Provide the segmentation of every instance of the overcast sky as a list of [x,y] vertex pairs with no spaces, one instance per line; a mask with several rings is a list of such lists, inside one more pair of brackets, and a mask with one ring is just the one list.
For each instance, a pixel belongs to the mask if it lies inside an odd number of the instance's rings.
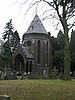
[[[23,37],[21,36],[25,33],[29,26],[36,13],[36,9],[35,11],[36,7],[34,5],[33,9],[32,7],[30,11],[28,11],[28,12],[25,16],[25,12],[27,11],[29,5],[29,1],[26,5],[20,5],[20,3],[21,1],[24,2],[24,0],[19,0],[20,2],[17,2],[15,3],[16,0],[0,0],[0,38],[2,38],[2,33],[4,30],[5,25],[11,18],[14,25],[14,29],[17,30],[20,36],[21,39]],[[43,15],[42,17],[43,11],[47,9],[48,11],[49,7],[43,3],[40,3],[39,7],[38,8],[40,9],[37,9],[37,13],[40,18],[41,19],[43,24],[47,31],[49,32],[50,31],[54,37],[55,36],[56,36],[58,32],[58,30],[56,31],[54,27],[53,22],[51,22],[51,19],[42,20],[49,12],[45,13],[45,16]],[[60,28],[59,29],[60,31]]]

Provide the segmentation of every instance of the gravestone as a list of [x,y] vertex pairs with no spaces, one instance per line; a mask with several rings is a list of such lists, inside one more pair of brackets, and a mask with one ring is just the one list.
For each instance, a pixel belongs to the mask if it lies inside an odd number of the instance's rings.
[[13,79],[17,79],[17,73],[14,69],[13,74]]
[[1,69],[0,71],[0,80],[1,78]]
[[20,80],[22,79],[22,74],[19,72],[17,72],[17,79]]
[[22,75],[22,79],[27,79],[27,75],[25,71]]
[[55,66],[51,73],[52,75],[51,74],[52,78],[53,79],[57,79],[58,77],[58,71]]
[[11,68],[7,68],[6,73],[6,79],[10,80],[13,79],[12,73],[11,72]]
[[2,72],[2,80],[4,80],[4,72]]
[[73,71],[73,77],[75,77],[75,71]]
[[10,97],[6,95],[0,95],[0,100],[10,100]]
[[63,79],[64,73],[63,72],[63,68],[61,66],[61,70],[59,74],[59,79]]
[[4,72],[2,71],[0,71],[0,80],[4,80]]

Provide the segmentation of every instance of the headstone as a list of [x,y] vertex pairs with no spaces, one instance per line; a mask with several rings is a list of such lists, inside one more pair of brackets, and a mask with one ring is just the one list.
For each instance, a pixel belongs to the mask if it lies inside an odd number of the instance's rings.
[[64,74],[63,74],[62,70],[59,75],[59,79],[63,79]]
[[13,79],[17,79],[17,73],[14,69],[13,74]]
[[7,68],[6,73],[6,79],[10,80],[13,79],[12,73],[11,72],[11,68]]
[[73,71],[73,77],[75,77],[75,71]]
[[0,78],[2,80],[4,80],[4,72],[2,70]]
[[27,79],[27,75],[25,71],[22,75],[22,79]]
[[63,68],[61,66],[61,70],[59,74],[59,79],[63,79],[64,74],[63,73]]
[[46,70],[43,70],[43,75],[45,75],[46,74]]
[[17,76],[17,79],[20,80],[22,79],[22,76]]
[[53,79],[57,79],[58,77],[58,70],[56,68],[55,66],[51,73],[52,75],[52,77]]
[[0,100],[10,100],[10,97],[6,95],[0,95]]
[[0,69],[0,80],[1,78],[1,74],[2,74]]
[[22,79],[22,74],[19,72],[17,72],[17,79],[20,80]]

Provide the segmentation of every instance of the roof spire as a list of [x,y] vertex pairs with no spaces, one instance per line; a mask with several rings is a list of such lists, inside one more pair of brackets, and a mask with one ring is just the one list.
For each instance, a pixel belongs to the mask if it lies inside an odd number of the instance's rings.
[[41,33],[48,34],[41,21],[37,14],[37,12],[29,27],[26,33],[26,34],[31,33]]

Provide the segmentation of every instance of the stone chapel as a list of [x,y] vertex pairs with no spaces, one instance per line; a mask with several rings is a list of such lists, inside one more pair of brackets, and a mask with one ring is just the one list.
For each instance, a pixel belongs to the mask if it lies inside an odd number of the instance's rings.
[[24,33],[22,41],[22,44],[18,44],[12,56],[13,64],[13,69],[14,69],[20,73],[30,74],[32,73],[42,75],[49,74],[51,70],[52,66],[52,49],[50,41],[50,37],[47,32],[42,23],[39,17],[37,16],[39,15],[35,15],[35,16],[30,25],[27,31]]

